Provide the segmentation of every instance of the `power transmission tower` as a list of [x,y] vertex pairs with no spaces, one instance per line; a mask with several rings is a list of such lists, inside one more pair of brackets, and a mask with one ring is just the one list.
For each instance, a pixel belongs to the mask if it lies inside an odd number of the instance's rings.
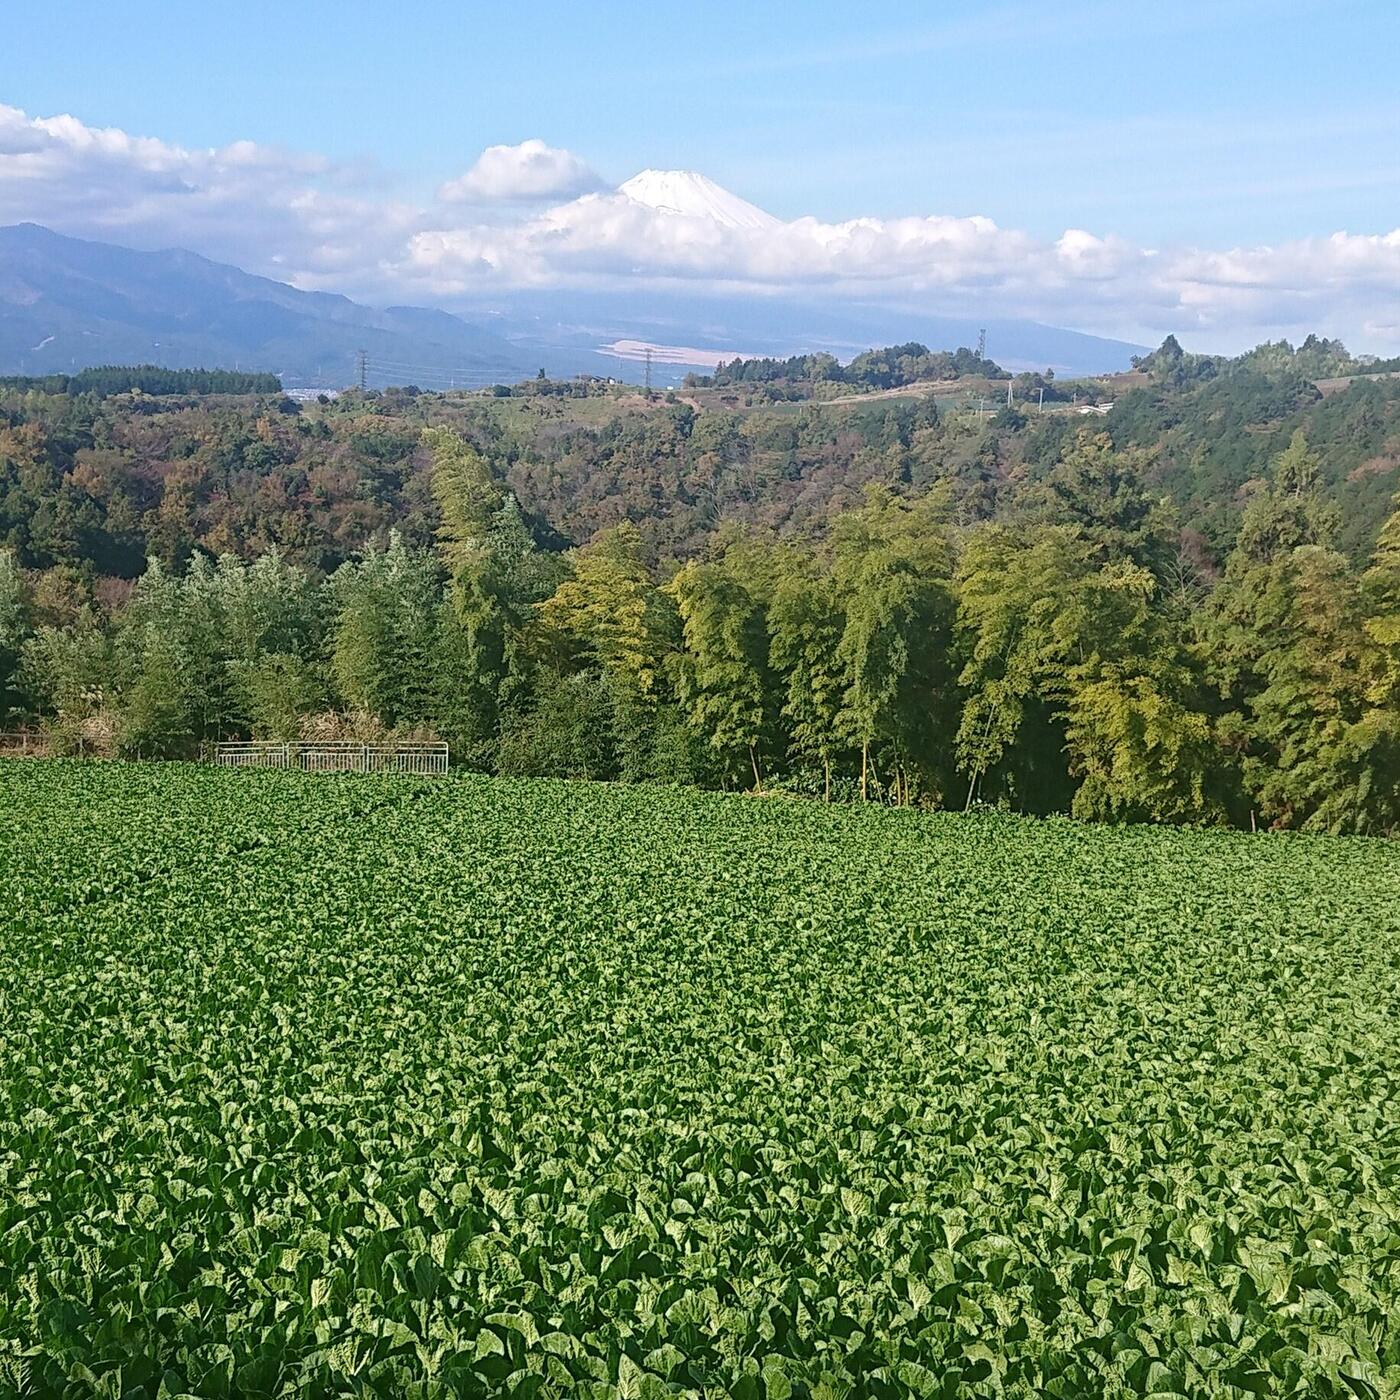
[[645,397],[649,402],[652,396],[652,350],[649,346],[645,352]]
[[367,353],[363,348],[357,351],[358,369],[358,382],[361,393],[365,393],[367,386]]
[[984,359],[986,350],[986,329],[982,327],[979,331],[977,350],[977,355],[979,359]]

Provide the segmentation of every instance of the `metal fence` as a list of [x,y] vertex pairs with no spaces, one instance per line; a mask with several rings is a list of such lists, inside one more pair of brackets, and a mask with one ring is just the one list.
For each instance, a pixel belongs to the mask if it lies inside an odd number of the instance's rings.
[[34,731],[15,731],[11,732],[0,732],[0,757],[30,756],[39,757],[47,756],[49,749],[48,739],[42,733]]
[[449,750],[446,742],[395,742],[367,744],[350,741],[239,741],[218,743],[214,746],[213,761],[220,766],[292,769],[314,772],[372,772],[434,775],[448,772]]

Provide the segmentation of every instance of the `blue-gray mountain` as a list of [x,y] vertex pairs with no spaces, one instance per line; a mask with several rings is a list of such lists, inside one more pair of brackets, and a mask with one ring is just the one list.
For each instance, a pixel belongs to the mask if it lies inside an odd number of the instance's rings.
[[[241,368],[277,372],[287,386],[337,386],[354,382],[359,350],[368,352],[371,385],[416,383],[425,388],[513,380],[545,368],[551,376],[588,372],[640,379],[640,358],[620,359],[602,348],[627,340],[720,355],[784,355],[825,349],[845,359],[871,346],[918,340],[936,349],[975,344],[980,326],[973,320],[932,316],[896,307],[801,300],[627,292],[540,291],[483,300],[467,316],[421,307],[371,308],[336,294],[304,291],[183,250],[142,251],[64,236],[32,223],[0,228],[0,374],[44,374],[114,363],[155,363],[170,367]],[[1024,321],[986,321],[989,355],[1011,370],[1053,368],[1061,376],[1123,370],[1144,347]],[[661,351],[657,355],[657,383],[714,362]]]
[[66,237],[30,223],[0,229],[0,373],[46,374],[104,364],[154,363],[173,368],[239,368],[272,371],[287,385],[346,385],[357,375],[357,351],[365,349],[382,382],[391,365],[398,383],[411,382],[414,366],[457,368],[465,377],[515,379],[538,368],[500,335],[445,312],[413,307],[370,308],[336,294],[309,292],[180,250],[148,252]]

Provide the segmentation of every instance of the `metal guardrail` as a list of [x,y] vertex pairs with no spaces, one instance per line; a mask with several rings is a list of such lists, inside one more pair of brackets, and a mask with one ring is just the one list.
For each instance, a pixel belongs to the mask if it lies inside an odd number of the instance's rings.
[[375,772],[432,775],[447,773],[449,760],[449,748],[447,742],[397,742],[365,744],[348,741],[234,741],[214,745],[213,760],[219,766],[291,769],[312,772]]

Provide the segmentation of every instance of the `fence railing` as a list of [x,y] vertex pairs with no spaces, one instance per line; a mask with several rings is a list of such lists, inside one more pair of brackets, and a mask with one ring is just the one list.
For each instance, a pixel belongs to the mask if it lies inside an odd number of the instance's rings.
[[448,772],[449,750],[447,742],[409,742],[359,743],[351,741],[234,741],[214,745],[213,761],[220,766],[292,769],[313,772],[372,772],[434,775]]
[[0,731],[0,756],[30,756],[39,757],[46,756],[49,751],[49,744],[45,735],[36,731]]

